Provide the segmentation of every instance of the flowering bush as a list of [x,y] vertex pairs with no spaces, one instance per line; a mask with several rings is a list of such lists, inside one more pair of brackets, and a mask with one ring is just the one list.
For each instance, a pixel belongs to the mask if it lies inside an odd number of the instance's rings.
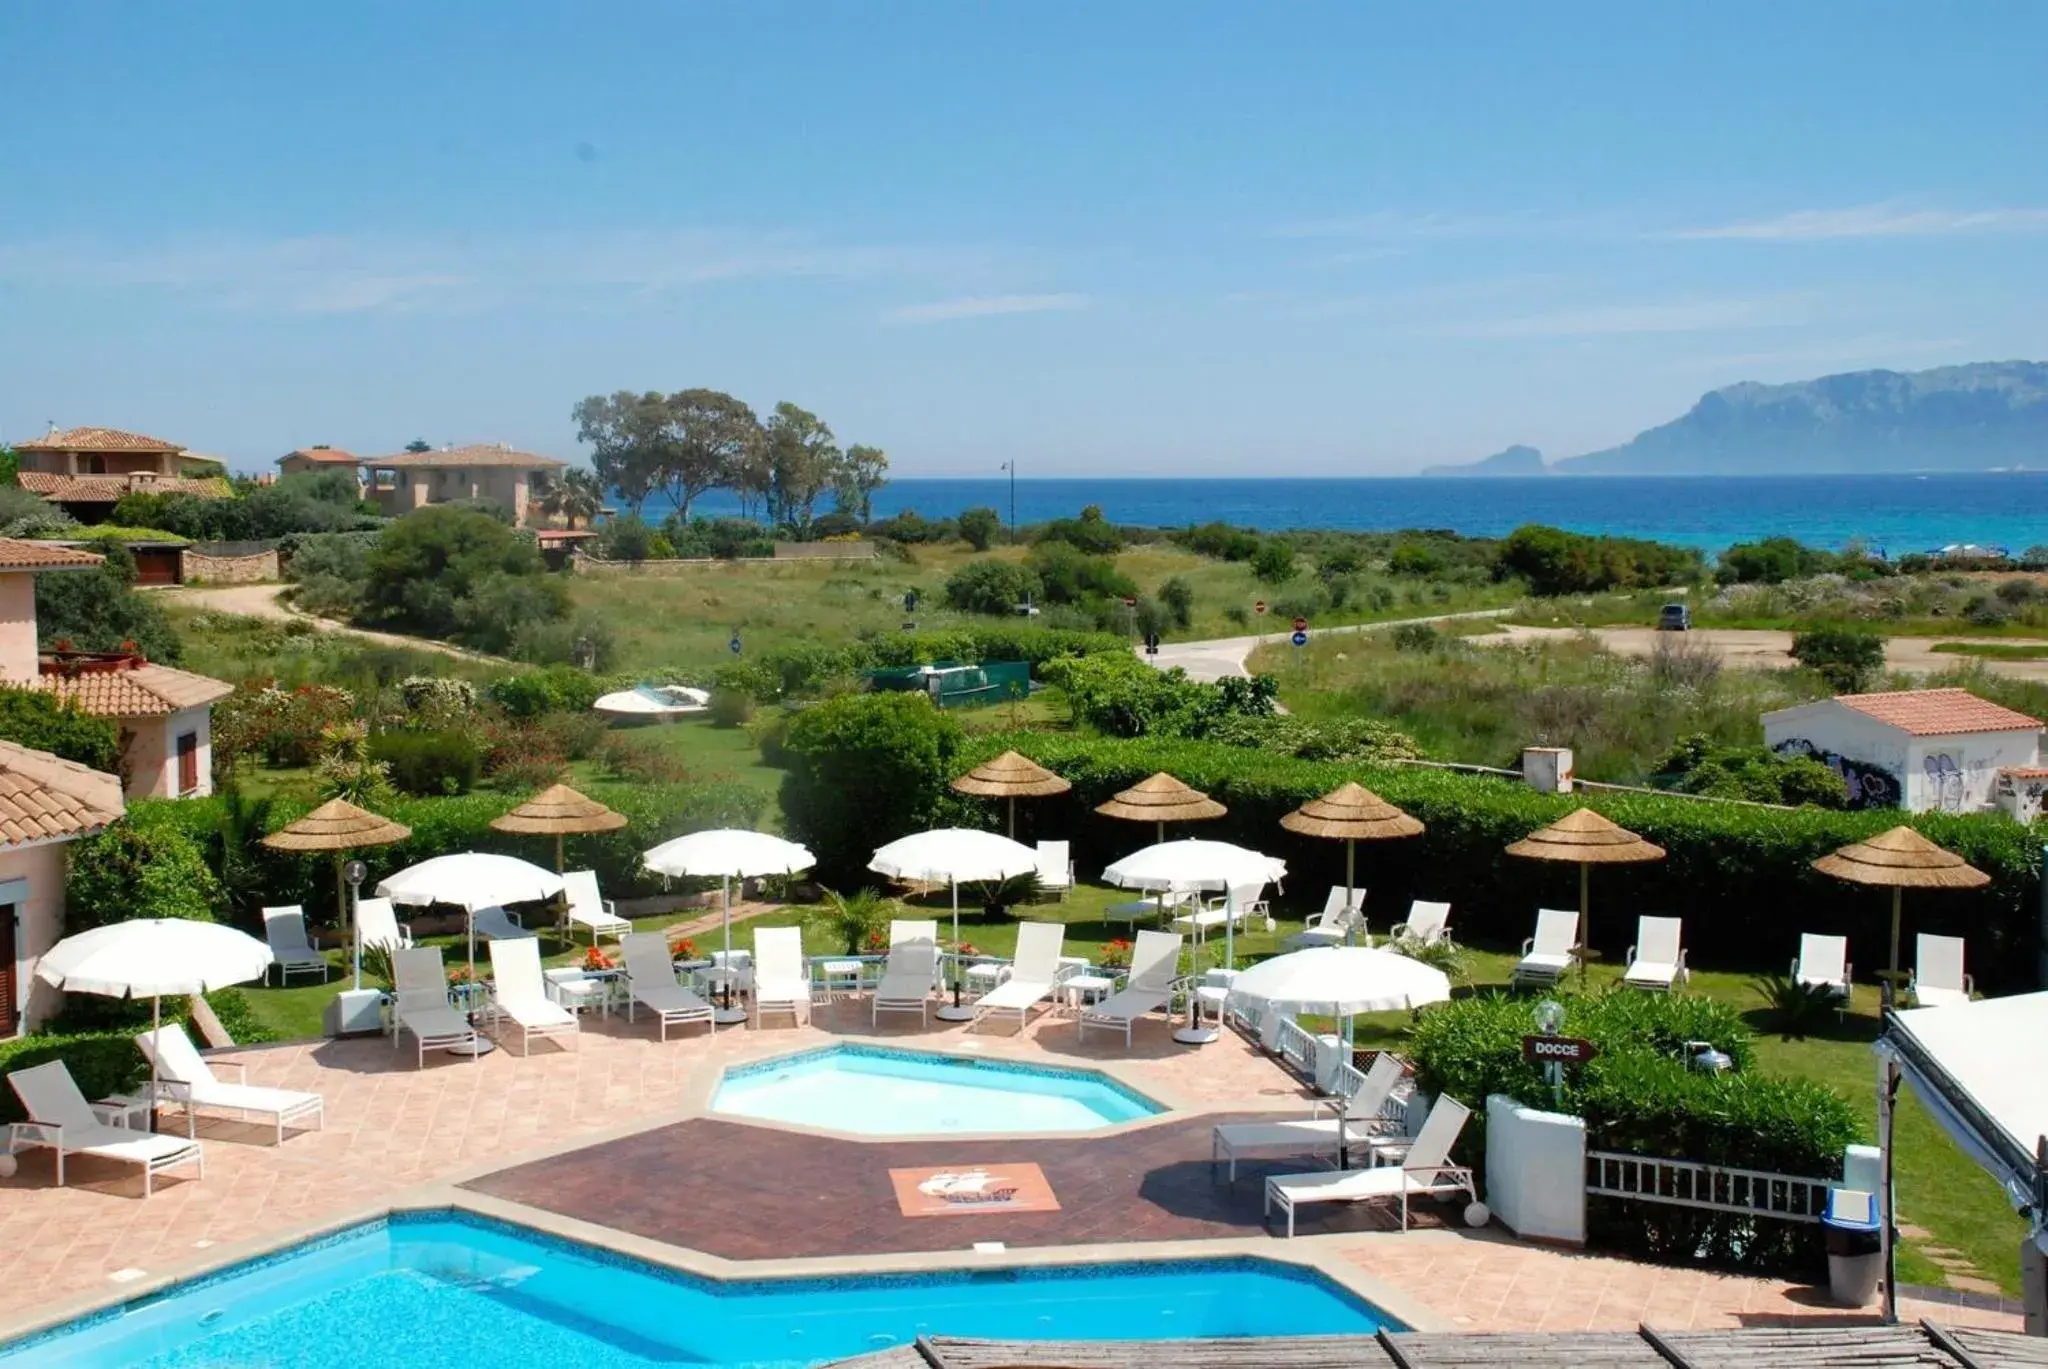
[[596,945],[592,945],[586,951],[582,959],[581,967],[588,971],[600,971],[615,968],[615,962],[605,951]]
[[471,970],[466,963],[456,963],[447,968],[447,979],[450,985],[461,985],[468,984],[473,978]]
[[671,942],[670,951],[673,957],[679,959],[696,959],[700,957],[694,940],[684,937]]
[[303,685],[287,691],[271,680],[245,684],[214,709],[213,732],[215,755],[228,765],[254,754],[271,766],[304,766],[313,763],[322,749],[322,733],[327,728],[353,720],[355,697],[345,690],[329,686]]
[[862,946],[863,954],[886,954],[888,948],[886,936],[879,930],[870,930],[867,934]]
[[1117,938],[1110,941],[1104,948],[1098,958],[1101,968],[1127,968],[1131,962],[1132,944],[1127,938]]

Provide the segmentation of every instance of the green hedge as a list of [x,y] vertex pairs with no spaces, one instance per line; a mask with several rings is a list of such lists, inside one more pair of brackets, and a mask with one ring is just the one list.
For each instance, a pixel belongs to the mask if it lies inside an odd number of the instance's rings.
[[[660,893],[663,880],[642,870],[641,853],[669,838],[702,828],[756,825],[764,805],[759,792],[734,780],[683,784],[592,781],[578,786],[590,797],[627,816],[629,825],[614,832],[567,838],[566,856],[571,868],[594,868],[607,897],[619,898]],[[460,797],[399,799],[381,806],[382,814],[412,829],[405,842],[358,853],[370,866],[369,889],[381,876],[436,856],[472,850],[510,853],[552,867],[553,838],[512,836],[491,830],[488,823],[525,799],[525,794],[477,791]],[[311,922],[336,925],[333,859],[325,855],[292,855],[253,845],[249,852],[264,903],[303,905]],[[171,828],[201,839],[221,826],[225,799],[217,796],[205,799],[143,800],[130,804],[130,825],[141,828]],[[272,806],[266,824],[273,830],[301,816],[312,804],[281,800]],[[256,926],[256,907],[232,908],[231,919],[246,928]]]
[[[2034,987],[2042,845],[2038,833],[2000,816],[1778,810],[1651,795],[1554,796],[1515,782],[1412,767],[1309,761],[1210,742],[1013,733],[971,736],[952,763],[956,774],[1005,749],[1017,749],[1072,781],[1069,794],[1018,804],[1019,838],[1068,837],[1084,870],[1098,867],[1150,841],[1151,831],[1094,815],[1095,805],[1156,771],[1168,771],[1229,807],[1227,818],[1171,829],[1169,834],[1232,840],[1286,859],[1292,874],[1287,888],[1298,904],[1320,906],[1322,890],[1344,878],[1344,843],[1296,836],[1279,827],[1278,818],[1308,799],[1355,779],[1428,824],[1425,836],[1359,845],[1357,867],[1373,923],[1382,929],[1418,896],[1452,901],[1452,931],[1462,942],[1512,948],[1531,933],[1537,907],[1577,907],[1578,868],[1507,857],[1504,846],[1584,803],[1667,849],[1666,861],[1594,869],[1591,943],[1612,958],[1633,941],[1637,913],[1680,914],[1693,962],[1781,971],[1795,953],[1800,931],[1847,934],[1859,976],[1885,963],[1890,901],[1885,891],[1846,885],[1812,871],[1811,860],[1905,820],[1993,877],[1982,891],[1914,891],[1906,898],[1907,959],[1914,930],[1968,937],[1970,969],[1987,992]],[[900,797],[905,809],[991,827],[1000,822],[1000,806],[952,797],[940,777],[930,793]]]
[[[1756,1073],[1752,1035],[1729,1004],[1693,995],[1649,995],[1617,990],[1590,997],[1564,995],[1564,1034],[1592,1040],[1601,1052],[1588,1066],[1567,1070],[1564,1108],[1586,1118],[1589,1148],[1822,1178],[1839,1176],[1843,1147],[1862,1138],[1855,1112],[1841,1096],[1819,1084]],[[1460,1158],[1477,1169],[1484,1163],[1485,1099],[1496,1092],[1544,1109],[1556,1106],[1540,1067],[1523,1060],[1519,1041],[1533,1029],[1531,997],[1485,993],[1424,1011],[1410,1038],[1420,1086],[1427,1093],[1448,1093],[1476,1109],[1459,1144]],[[1812,1275],[1824,1255],[1818,1227],[1618,1199],[1589,1199],[1588,1241],[1637,1256],[1681,1263],[1700,1261],[1757,1272]],[[1735,1073],[1711,1076],[1686,1069],[1680,1048],[1688,1041],[1708,1041],[1735,1061]]]

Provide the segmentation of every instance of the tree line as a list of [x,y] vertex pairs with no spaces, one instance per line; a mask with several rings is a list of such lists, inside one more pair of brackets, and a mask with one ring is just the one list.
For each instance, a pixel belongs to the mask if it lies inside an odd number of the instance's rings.
[[718,390],[695,388],[672,393],[623,391],[584,398],[572,409],[580,440],[593,448],[592,467],[605,488],[616,489],[635,517],[654,494],[666,494],[686,522],[695,501],[716,488],[733,491],[748,518],[760,510],[770,524],[804,527],[814,520],[817,502],[830,491],[840,510],[869,522],[873,496],[886,482],[887,455],[879,448],[857,444],[841,448],[828,424],[791,402],[780,402],[764,423],[746,403]]

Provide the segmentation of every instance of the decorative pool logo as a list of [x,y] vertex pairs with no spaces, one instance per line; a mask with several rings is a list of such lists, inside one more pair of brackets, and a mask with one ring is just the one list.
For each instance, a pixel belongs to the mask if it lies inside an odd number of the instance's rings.
[[1059,1211],[1059,1205],[1038,1165],[1028,1163],[1001,1165],[964,1165],[889,1170],[901,1213],[908,1217],[916,1217],[985,1212],[1023,1213]]

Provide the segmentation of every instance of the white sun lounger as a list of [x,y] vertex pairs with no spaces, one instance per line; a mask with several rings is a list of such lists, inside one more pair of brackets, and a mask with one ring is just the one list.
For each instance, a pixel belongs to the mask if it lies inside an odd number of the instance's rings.
[[1572,965],[1577,942],[1579,917],[1576,910],[1540,909],[1534,936],[1523,943],[1522,955],[1511,974],[1511,986],[1531,985],[1546,986],[1555,984]]
[[1041,841],[1036,843],[1036,877],[1039,890],[1044,893],[1051,893],[1063,900],[1074,884],[1069,841]]
[[1019,923],[1016,950],[1008,978],[974,1002],[976,1014],[970,1029],[991,1014],[1013,1011],[1018,1013],[1020,1029],[1026,1024],[1030,1010],[1050,998],[1063,973],[1059,964],[1065,929],[1061,923],[1027,922]]
[[758,928],[754,933],[753,982],[754,1007],[757,1030],[764,1014],[770,1011],[784,1012],[808,1021],[812,990],[804,962],[800,927]]
[[1391,1051],[1382,1051],[1349,1099],[1318,1098],[1312,1102],[1310,1116],[1277,1121],[1218,1125],[1212,1129],[1212,1166],[1228,1161],[1228,1178],[1234,1184],[1238,1159],[1255,1156],[1316,1154],[1327,1151],[1334,1162],[1345,1145],[1366,1146],[1386,1124],[1379,1113],[1403,1075],[1403,1064]]
[[1969,1002],[1974,989],[1973,979],[1965,972],[1965,939],[1923,934],[1916,936],[1915,966],[1908,987],[1917,1006],[1924,1007],[1950,1006]]
[[567,922],[572,935],[577,928],[589,929],[593,946],[602,935],[620,937],[633,931],[633,923],[617,915],[615,904],[601,896],[596,873],[592,870],[567,872],[562,876],[567,907]]
[[55,1060],[9,1074],[8,1081],[30,1119],[9,1125],[8,1151],[38,1147],[55,1150],[57,1185],[65,1183],[65,1156],[81,1154],[138,1165],[143,1169],[145,1198],[151,1195],[156,1174],[185,1163],[195,1164],[203,1178],[203,1152],[197,1140],[155,1134],[115,1124],[114,1119],[87,1101],[61,1060]]
[[1303,930],[1289,937],[1286,944],[1289,949],[1300,949],[1347,944],[1353,936],[1365,936],[1364,909],[1366,890],[1360,887],[1347,891],[1344,886],[1332,886],[1321,913],[1311,914]]
[[633,1021],[636,1007],[644,1004],[658,1017],[661,1040],[665,1041],[668,1027],[702,1021],[716,1031],[714,1008],[696,993],[678,983],[666,936],[661,932],[627,933],[619,938],[628,987],[628,1020]]
[[509,941],[535,938],[537,933],[522,927],[503,907],[489,906],[475,910],[473,917],[473,925],[476,933],[492,941]]
[[530,937],[516,940],[493,940],[489,948],[493,974],[490,999],[493,1024],[507,1017],[521,1030],[522,1055],[530,1054],[530,1042],[536,1035],[545,1038],[576,1038],[581,1028],[578,1016],[549,997],[541,969],[537,939]]
[[1450,903],[1414,900],[1405,920],[1393,928],[1386,944],[1408,941],[1427,946],[1446,940],[1448,936],[1447,922],[1450,910]]
[[891,922],[889,950],[882,974],[871,996],[871,1022],[878,1025],[881,1012],[903,1013],[917,1012],[922,1025],[928,1024],[929,1003],[939,975],[938,928],[937,921],[895,920]]
[[1682,920],[1678,918],[1643,916],[1639,918],[1637,943],[1629,948],[1623,982],[1633,987],[1654,991],[1670,992],[1677,983],[1689,980],[1682,943]]
[[1826,989],[1846,1001],[1851,995],[1852,980],[1846,936],[1802,933],[1799,953],[1791,967],[1791,978],[1800,985]]
[[1147,930],[1138,932],[1132,952],[1131,963],[1123,984],[1107,998],[1083,1010],[1077,1025],[1077,1035],[1083,1039],[1090,1025],[1114,1030],[1121,1029],[1129,1046],[1135,1021],[1169,1006],[1177,974],[1183,937],[1176,933]]
[[[161,1097],[185,1106],[189,1117],[200,1107],[268,1117],[274,1121],[277,1144],[282,1144],[286,1126],[311,1120],[316,1130],[324,1124],[324,1104],[320,1094],[277,1089],[221,1080],[215,1074],[213,1064],[198,1052],[181,1027],[175,1024],[135,1038],[144,1055],[154,1063]],[[223,1061],[221,1065],[246,1073],[244,1063]]]
[[279,972],[281,983],[288,984],[293,974],[315,975],[324,981],[329,973],[329,963],[312,946],[308,937],[300,904],[262,908],[266,939]]
[[392,955],[394,980],[393,1045],[397,1049],[404,1033],[411,1032],[416,1038],[419,1065],[423,1066],[425,1050],[458,1046],[475,1047],[478,1035],[467,1014],[451,1006],[441,949],[436,947],[402,949]]
[[1470,1114],[1469,1108],[1445,1094],[1437,1099],[1424,1125],[1398,1166],[1269,1177],[1265,1190],[1265,1209],[1268,1220],[1276,1205],[1287,1215],[1287,1237],[1294,1237],[1296,1209],[1309,1204],[1399,1199],[1403,1231],[1407,1228],[1409,1197],[1461,1192],[1476,1201],[1476,1191],[1470,1170],[1449,1163],[1449,1153]]
[[363,898],[358,901],[355,908],[356,932],[359,944],[366,949],[379,945],[391,951],[409,948],[413,945],[413,939],[397,920],[393,903],[389,898]]

